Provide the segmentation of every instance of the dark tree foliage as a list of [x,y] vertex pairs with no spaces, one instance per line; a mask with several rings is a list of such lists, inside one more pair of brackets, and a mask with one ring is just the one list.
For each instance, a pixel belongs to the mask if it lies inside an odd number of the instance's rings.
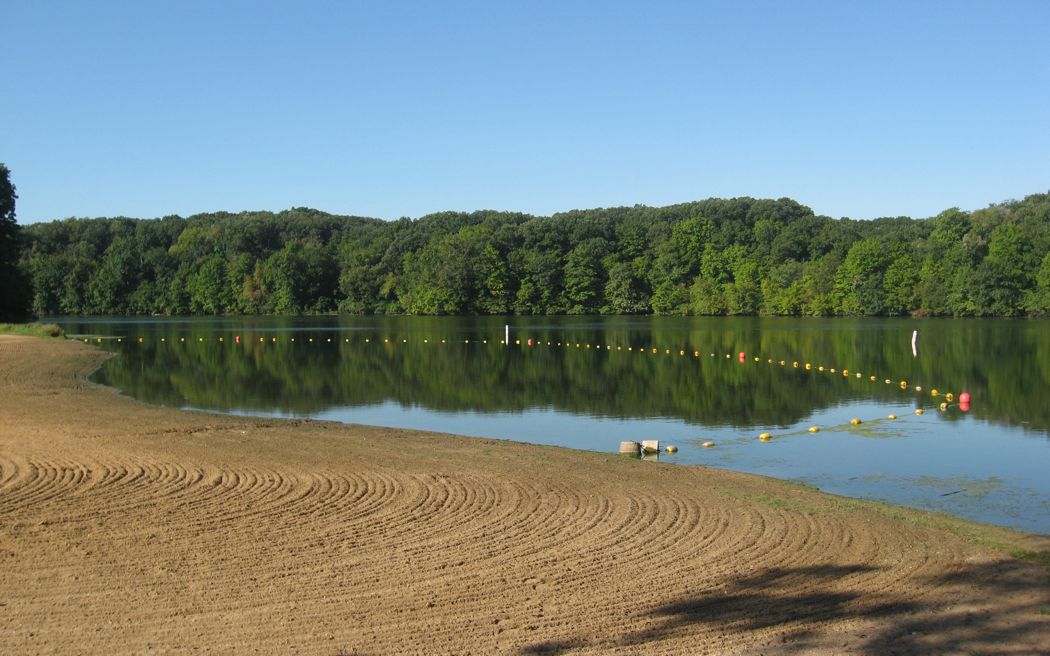
[[950,209],[928,220],[899,217],[862,221],[821,217],[791,199],[713,199],[658,208],[642,206],[570,211],[547,217],[489,211],[469,213],[447,212],[389,222],[298,208],[282,212],[217,213],[158,219],[73,219],[29,226],[21,266],[34,282],[33,310],[40,314],[312,314],[316,313],[499,314],[683,314],[1043,316],[1050,313],[1050,195],[1040,194],[971,212]]
[[17,224],[15,211],[17,195],[15,187],[10,179],[10,170],[0,162],[0,321],[23,321],[31,317],[31,308],[32,294],[29,277],[19,265],[23,247],[23,238],[20,228]]

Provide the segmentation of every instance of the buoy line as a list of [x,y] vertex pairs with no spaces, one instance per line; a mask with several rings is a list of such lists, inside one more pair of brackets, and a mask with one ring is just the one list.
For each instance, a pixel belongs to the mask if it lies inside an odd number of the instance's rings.
[[[553,341],[532,337],[492,340],[467,337],[460,343],[465,346],[520,347],[524,350],[544,346],[552,348],[573,348],[583,351],[617,353],[647,354],[655,356],[669,356],[702,361],[704,353],[701,349],[649,345],[617,344],[571,340]],[[922,385],[913,385],[905,378],[894,379],[848,369],[813,363],[804,359],[763,358],[757,355],[748,356],[747,351],[738,351],[735,358],[732,353],[724,353],[724,360],[745,364],[749,362],[792,369],[804,374],[836,374],[845,380],[854,379],[895,386],[902,391],[912,391],[916,396],[921,395],[924,389]],[[206,338],[200,335],[190,336],[189,343],[217,343],[237,347],[255,343],[264,345],[284,342],[302,344],[328,345],[335,344],[380,344],[380,338],[354,336],[356,338],[327,335],[320,337],[309,335],[297,342],[295,335],[260,335],[248,330],[244,335],[235,333],[230,341],[225,334]],[[956,406],[965,413],[970,410],[972,396],[967,392],[960,392],[957,405],[953,392],[942,392],[937,388],[930,388],[930,398],[944,398],[937,407],[944,411]],[[429,346],[448,345],[459,340],[422,338],[392,337],[388,335],[381,338],[384,345],[419,343]],[[126,335],[71,335],[70,339],[81,340],[86,343],[116,342],[123,343]],[[147,344],[146,335],[128,339],[129,344]],[[186,344],[187,336],[171,337],[171,343]],[[167,335],[153,339],[161,343],[167,343]],[[718,359],[716,352],[708,351],[709,359]]]

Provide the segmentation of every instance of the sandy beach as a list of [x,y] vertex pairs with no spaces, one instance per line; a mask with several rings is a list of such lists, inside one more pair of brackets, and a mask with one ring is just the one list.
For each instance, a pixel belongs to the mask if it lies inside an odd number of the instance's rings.
[[79,342],[0,336],[0,652],[6,654],[92,653],[519,654],[798,654],[1036,654],[1050,651],[1050,539],[936,515],[828,495],[791,483],[712,469],[639,462],[604,454],[438,434],[317,422],[244,418],[150,407],[85,379],[108,355]]

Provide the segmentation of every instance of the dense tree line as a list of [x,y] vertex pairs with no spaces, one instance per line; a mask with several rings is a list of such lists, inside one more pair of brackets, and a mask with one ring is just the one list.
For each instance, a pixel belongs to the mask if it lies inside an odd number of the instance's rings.
[[333,215],[302,208],[283,212],[217,213],[147,220],[122,218],[65,220],[27,226],[21,266],[34,285],[33,310],[39,314],[303,314],[316,313],[507,314],[902,315],[1009,316],[1050,314],[1050,194],[1040,194],[971,212],[950,209],[930,219],[831,220],[792,200],[715,199],[657,208],[641,206],[572,211],[547,217],[489,211],[437,214],[393,221]]

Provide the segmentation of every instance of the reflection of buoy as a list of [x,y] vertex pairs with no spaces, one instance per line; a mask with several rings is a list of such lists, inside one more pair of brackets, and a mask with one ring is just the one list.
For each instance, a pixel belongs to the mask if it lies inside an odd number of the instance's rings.
[[676,453],[678,451],[678,447],[673,445],[669,445],[665,447],[665,451],[670,454]]
[[971,401],[971,395],[967,392],[962,392],[959,396],[959,400],[960,404],[964,403],[969,404]]
[[861,419],[857,418],[852,418],[849,422],[853,425],[858,425],[862,423]]
[[897,419],[897,415],[895,414],[890,414],[886,417],[891,420]]
[[922,415],[924,412],[925,411],[921,408],[917,408],[916,410],[915,408],[915,414],[918,415]]
[[703,448],[711,448],[715,446],[715,442],[711,441],[706,441],[702,444]]
[[958,406],[960,410],[964,412],[968,412],[970,409],[970,403],[968,402],[963,402],[960,400],[959,406]]
[[771,435],[771,434],[767,432],[759,435],[759,439],[762,441],[766,441],[770,440],[772,436]]
[[817,426],[812,426],[807,429],[811,433],[815,433],[819,432],[820,428]]

